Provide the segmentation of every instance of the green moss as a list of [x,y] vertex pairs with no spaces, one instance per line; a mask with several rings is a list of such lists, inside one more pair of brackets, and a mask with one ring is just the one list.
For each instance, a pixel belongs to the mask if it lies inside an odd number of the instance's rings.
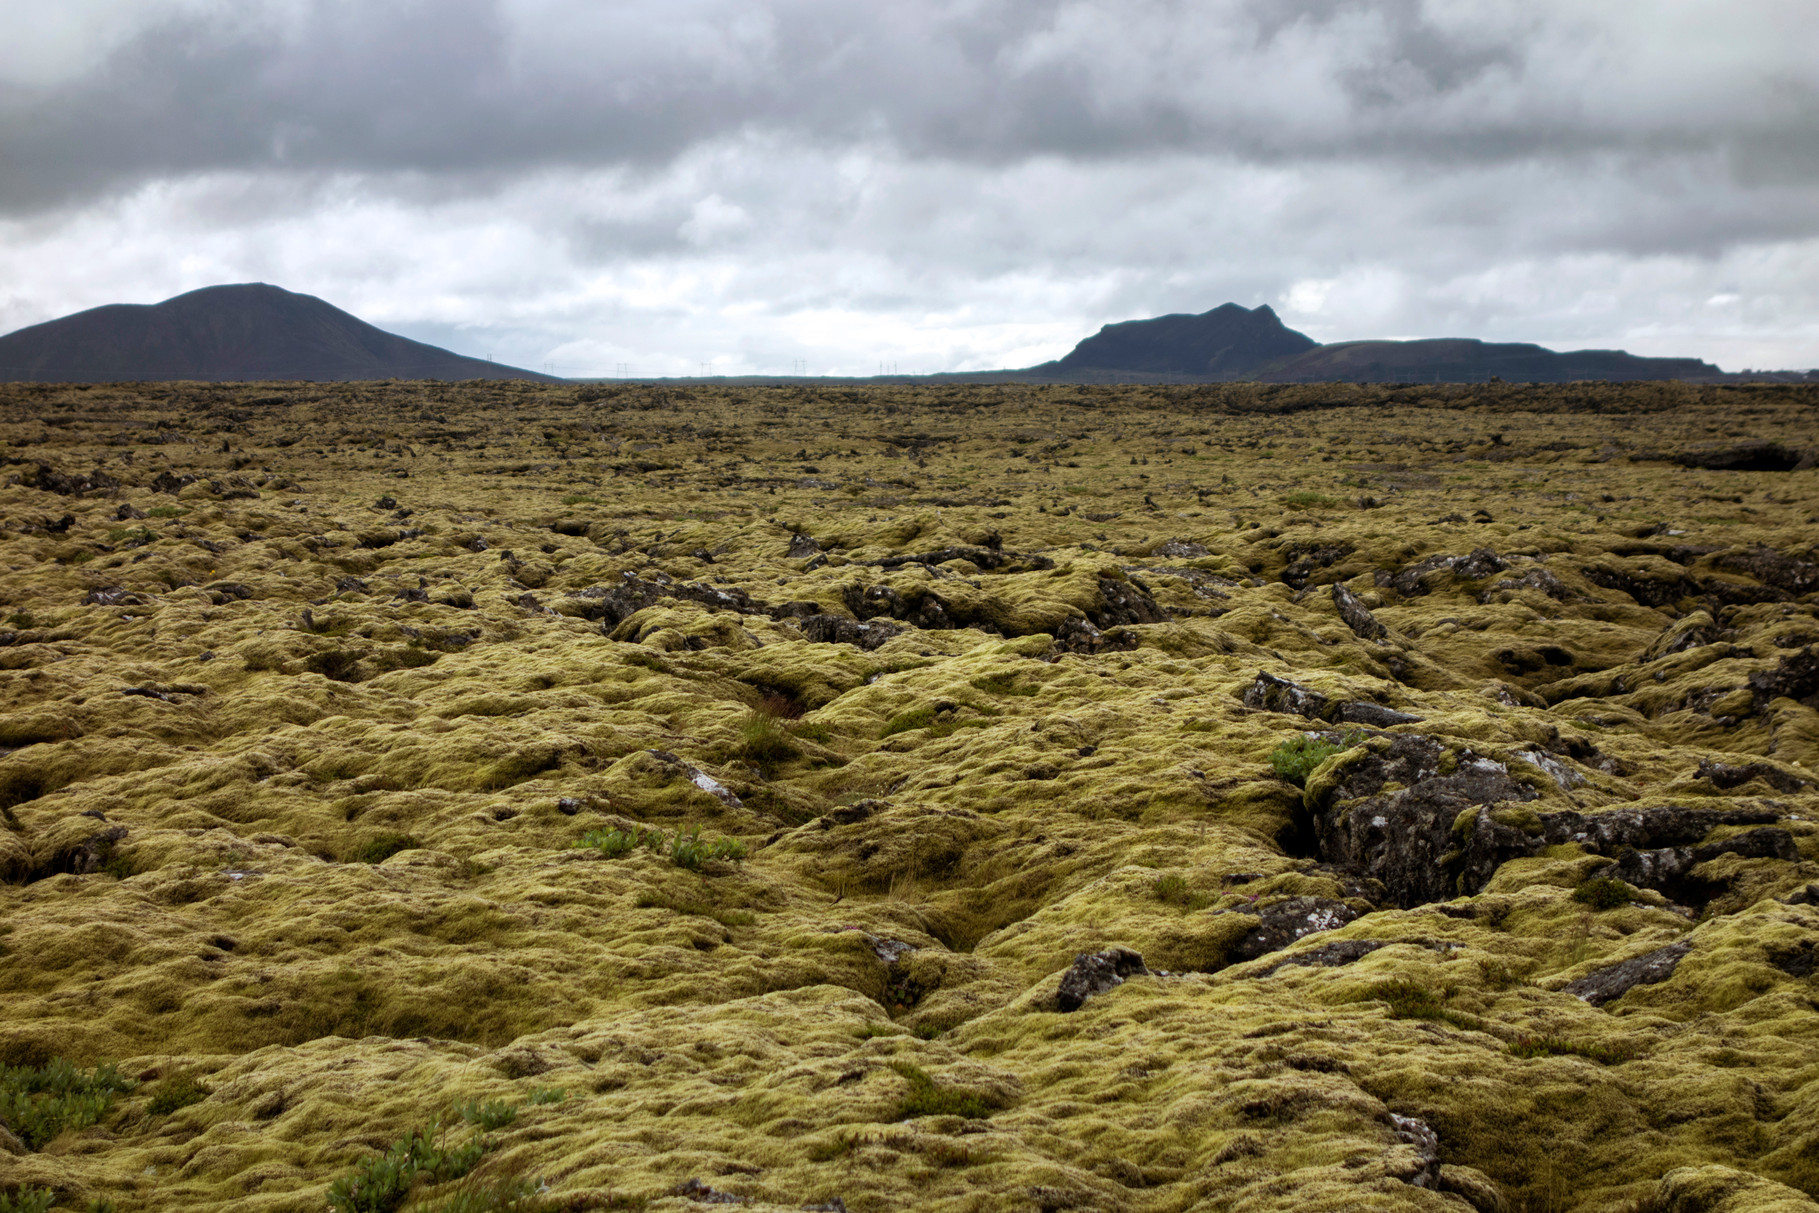
[[957,1116],[973,1119],[988,1118],[995,1109],[993,1103],[978,1094],[958,1089],[940,1087],[926,1072],[907,1062],[892,1062],[891,1067],[909,1083],[909,1089],[898,1103],[893,1119],[902,1120],[925,1116]]
[[188,1075],[166,1079],[160,1083],[147,1105],[147,1112],[153,1115],[166,1115],[205,1100],[211,1093]]

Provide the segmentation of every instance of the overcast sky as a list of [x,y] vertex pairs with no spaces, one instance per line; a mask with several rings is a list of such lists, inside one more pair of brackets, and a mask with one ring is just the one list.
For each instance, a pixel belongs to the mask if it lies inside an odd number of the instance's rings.
[[0,331],[108,302],[153,302],[205,284],[260,280],[320,296],[384,327],[461,351],[565,374],[860,373],[1020,367],[1061,355],[1104,322],[1262,302],[1317,340],[1455,335],[1703,357],[1729,369],[1819,367],[1819,18],[1814,0],[118,0],[0,1]]

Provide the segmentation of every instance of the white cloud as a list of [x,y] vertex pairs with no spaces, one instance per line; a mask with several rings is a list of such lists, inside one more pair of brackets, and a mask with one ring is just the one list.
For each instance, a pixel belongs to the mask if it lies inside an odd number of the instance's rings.
[[156,299],[211,282],[261,279],[315,293],[381,324],[476,353],[567,372],[787,370],[798,358],[826,371],[981,369],[1053,358],[1108,320],[1265,301],[1317,338],[1456,335],[1703,356],[1730,365],[1819,365],[1819,72],[1799,35],[1809,0],[1614,0],[1596,5],[1546,0],[930,0],[887,6],[824,0],[281,0],[154,0],[50,6],[0,0],[0,20],[28,35],[0,52],[1,327],[110,301]]

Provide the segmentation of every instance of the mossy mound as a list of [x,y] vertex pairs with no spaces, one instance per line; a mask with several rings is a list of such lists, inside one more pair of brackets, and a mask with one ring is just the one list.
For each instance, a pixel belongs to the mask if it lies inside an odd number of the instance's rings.
[[313,1210],[383,1191],[396,1208],[1001,1210],[1611,1210],[1749,1213],[1815,1208],[1819,1167],[1819,471],[1734,469],[1712,447],[1768,439],[1797,454],[1819,449],[1812,388],[1577,385],[763,389],[388,383],[0,388],[0,1200],[59,1208]]

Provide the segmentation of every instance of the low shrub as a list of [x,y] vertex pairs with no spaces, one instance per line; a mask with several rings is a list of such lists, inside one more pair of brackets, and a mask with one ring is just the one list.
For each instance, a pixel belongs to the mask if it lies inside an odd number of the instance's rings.
[[1318,736],[1299,736],[1279,744],[1269,753],[1268,762],[1277,776],[1298,786],[1304,786],[1308,776],[1329,758],[1361,743],[1364,737],[1358,733],[1347,733],[1335,741]]
[[1297,509],[1333,508],[1341,503],[1336,499],[1313,491],[1303,490],[1287,494],[1280,499],[1283,504]]
[[1480,1019],[1448,1009],[1444,1004],[1446,995],[1405,980],[1393,980],[1377,983],[1367,989],[1361,997],[1360,1001],[1381,1001],[1387,1004],[1390,1018],[1445,1022],[1467,1030],[1483,1030],[1484,1024]]
[[50,1210],[55,1199],[55,1193],[48,1189],[22,1187],[11,1193],[0,1193],[0,1213],[46,1213]]
[[0,1067],[0,1118],[29,1150],[36,1150],[66,1130],[86,1128],[100,1121],[110,1111],[115,1095],[131,1091],[137,1084],[121,1075],[113,1065],[103,1065],[83,1072],[65,1059],[57,1058],[43,1066]]
[[1594,878],[1580,885],[1572,894],[1572,900],[1598,911],[1603,911],[1618,908],[1630,903],[1636,890],[1624,881],[1607,878]]
[[565,1088],[536,1087],[531,1090],[527,1097],[527,1103],[536,1106],[558,1104],[565,1101],[567,1094]]

